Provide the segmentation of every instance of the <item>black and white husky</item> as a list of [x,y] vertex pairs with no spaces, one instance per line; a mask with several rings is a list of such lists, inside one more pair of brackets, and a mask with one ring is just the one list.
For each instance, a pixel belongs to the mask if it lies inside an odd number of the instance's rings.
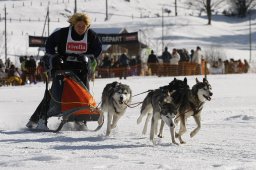
[[177,139],[178,137],[181,144],[186,143],[182,140],[181,136],[186,132],[186,119],[192,115],[197,125],[197,127],[190,133],[190,137],[194,137],[197,134],[201,127],[201,114],[205,101],[210,101],[213,94],[211,91],[211,86],[205,77],[203,80],[203,82],[199,82],[197,78],[196,79],[196,84],[192,87],[191,92],[188,97],[187,100],[189,101],[189,105],[187,107],[185,112],[179,112],[175,120],[176,123],[180,122],[180,127],[179,132],[175,134],[175,136]]
[[187,84],[187,80],[185,77],[183,81],[175,78],[174,79],[168,86],[161,87],[148,93],[142,104],[141,113],[138,119],[137,120],[137,125],[141,122],[143,117],[147,115],[142,134],[146,134],[148,123],[151,117],[150,141],[151,140],[154,144],[154,136],[157,132],[158,121],[160,120],[169,126],[172,140],[172,143],[177,144],[174,137],[174,127],[175,129],[174,120],[175,116],[177,112],[177,109],[178,105],[173,103],[173,100],[172,95],[178,91],[179,93],[181,89],[189,89],[189,87]]
[[116,82],[112,82],[114,83],[107,84],[103,91],[102,96],[102,101],[101,108],[103,112],[107,112],[108,113],[107,122],[107,128],[106,135],[109,136],[111,132],[111,129],[115,128],[117,125],[118,120],[123,116],[126,110],[128,104],[129,105],[130,104],[132,96],[132,92],[129,86],[127,85]]
[[[183,101],[179,108],[177,110],[177,114],[174,120],[175,124],[180,124],[179,132],[175,133],[175,137],[179,139],[180,143],[184,145],[185,141],[183,141],[181,137],[186,131],[187,130],[186,125],[186,121],[188,117],[192,116],[194,119],[197,126],[190,134],[190,137],[194,137],[197,134],[201,127],[201,112],[203,108],[205,101],[210,101],[213,94],[211,91],[211,86],[205,77],[203,80],[203,82],[199,82],[197,78],[196,79],[196,83],[192,88],[191,90],[185,91],[184,96],[182,99]],[[159,136],[162,136],[163,125],[161,125]],[[173,95],[173,101],[177,96]]]

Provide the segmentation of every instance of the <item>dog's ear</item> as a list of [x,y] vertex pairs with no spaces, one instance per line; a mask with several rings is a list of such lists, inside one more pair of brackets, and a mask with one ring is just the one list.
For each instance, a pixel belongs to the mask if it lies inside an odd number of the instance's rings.
[[205,78],[203,78],[203,81],[204,83],[208,83],[208,80]]
[[185,76],[184,81],[187,85],[187,78]]
[[199,83],[198,79],[196,77],[196,83]]
[[175,77],[173,81],[176,81],[177,79]]

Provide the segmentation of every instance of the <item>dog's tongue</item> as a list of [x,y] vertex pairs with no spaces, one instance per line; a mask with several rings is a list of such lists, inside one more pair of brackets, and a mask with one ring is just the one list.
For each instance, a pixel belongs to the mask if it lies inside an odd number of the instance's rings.
[[211,99],[211,97],[207,96],[204,95],[204,96],[209,102]]

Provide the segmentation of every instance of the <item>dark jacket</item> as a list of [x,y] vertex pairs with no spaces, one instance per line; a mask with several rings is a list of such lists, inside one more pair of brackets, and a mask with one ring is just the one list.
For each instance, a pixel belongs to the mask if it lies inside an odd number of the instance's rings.
[[119,59],[119,65],[122,67],[128,67],[129,65],[129,58],[124,54],[122,54]]
[[[56,31],[49,36],[46,42],[46,53],[49,54],[56,54],[65,55],[66,51],[66,44],[68,35],[69,27],[65,27]],[[90,29],[88,31],[88,36],[87,43],[88,41],[88,46],[86,54],[93,54],[96,59],[100,54],[102,50],[102,45],[98,37],[97,37],[95,32]],[[84,35],[81,35],[81,36],[76,33],[73,27],[72,28],[71,36],[73,40],[78,41],[83,39]],[[55,47],[57,47],[57,51],[56,52]]]
[[162,59],[164,63],[169,63],[171,58],[172,58],[171,54],[166,50],[165,50],[162,55]]
[[158,60],[156,55],[154,54],[150,54],[148,57],[148,61],[146,62],[151,63],[158,63]]

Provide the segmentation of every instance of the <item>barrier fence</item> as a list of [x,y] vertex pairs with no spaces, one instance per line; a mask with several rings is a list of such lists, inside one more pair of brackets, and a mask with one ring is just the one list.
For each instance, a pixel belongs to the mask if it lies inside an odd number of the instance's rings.
[[205,74],[205,68],[206,62],[203,61],[202,64],[198,64],[189,62],[181,62],[177,65],[163,63],[149,64],[136,65],[128,67],[121,67],[107,68],[103,68],[99,67],[96,71],[96,78],[109,78],[114,77],[135,76],[140,76],[155,75],[160,77],[161,76],[177,76],[196,75]]

